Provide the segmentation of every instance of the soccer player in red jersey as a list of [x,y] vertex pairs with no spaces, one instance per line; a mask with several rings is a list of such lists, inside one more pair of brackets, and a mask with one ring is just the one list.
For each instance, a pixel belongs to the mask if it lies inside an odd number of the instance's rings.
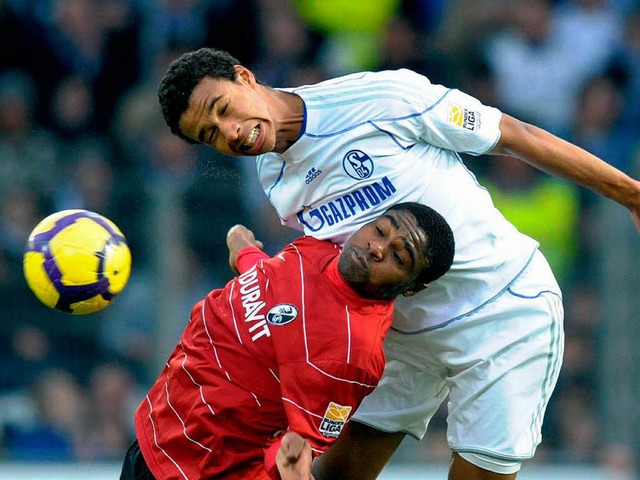
[[375,388],[384,370],[383,341],[391,324],[394,297],[417,293],[446,272],[453,262],[454,242],[452,231],[442,216],[429,207],[414,202],[395,205],[352,235],[342,249],[332,243],[305,236],[293,242],[271,259],[261,249],[252,232],[241,225],[231,229],[227,237],[231,265],[240,275],[196,304],[180,340],[159,377],[134,414],[137,439],[127,453],[120,480],[223,479],[280,479],[275,459],[285,432],[296,432],[308,442],[315,457],[329,448],[364,397]]

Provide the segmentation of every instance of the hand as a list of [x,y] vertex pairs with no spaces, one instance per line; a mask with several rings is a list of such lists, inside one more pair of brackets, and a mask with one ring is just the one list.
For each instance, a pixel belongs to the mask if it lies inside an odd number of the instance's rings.
[[311,474],[312,456],[311,446],[308,441],[298,434],[294,432],[289,432],[284,435],[281,445],[277,453],[276,462],[282,480],[315,480]]
[[244,248],[248,246],[255,246],[262,250],[264,247],[263,243],[255,238],[254,233],[243,225],[238,224],[230,228],[227,234],[226,240],[229,251],[229,263],[231,268],[235,273],[239,273],[237,266],[237,261],[238,253]]

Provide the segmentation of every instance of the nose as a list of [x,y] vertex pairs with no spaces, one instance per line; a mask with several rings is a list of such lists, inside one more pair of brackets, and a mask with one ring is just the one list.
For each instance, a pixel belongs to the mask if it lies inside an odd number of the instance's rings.
[[367,246],[367,250],[370,256],[374,259],[378,261],[382,260],[384,257],[386,249],[386,243],[379,241],[370,241]]
[[231,120],[226,120],[228,121],[221,122],[219,126],[219,130],[223,133],[224,137],[229,141],[234,141],[238,139],[240,134],[240,125],[238,122]]

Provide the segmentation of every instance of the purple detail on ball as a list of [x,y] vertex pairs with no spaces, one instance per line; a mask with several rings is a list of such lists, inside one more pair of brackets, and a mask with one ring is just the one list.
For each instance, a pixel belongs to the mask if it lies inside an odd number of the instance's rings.
[[43,252],[47,247],[49,242],[52,238],[63,230],[71,225],[81,218],[90,218],[108,231],[112,238],[113,243],[117,245],[127,242],[125,237],[116,232],[101,216],[93,212],[87,211],[80,211],[75,213],[67,215],[56,221],[55,225],[49,230],[35,235],[27,244],[26,251],[37,252]]
[[106,300],[106,301],[110,301],[114,299],[117,295],[117,294],[108,290],[107,290],[101,293],[102,298]]
[[55,307],[57,309],[66,312],[72,312],[71,305],[80,302],[87,300],[97,295],[102,295],[104,298],[103,290],[107,289],[109,284],[107,278],[102,278],[97,282],[92,284],[77,286],[66,286],[61,283],[55,283],[56,287],[60,294],[60,297]]

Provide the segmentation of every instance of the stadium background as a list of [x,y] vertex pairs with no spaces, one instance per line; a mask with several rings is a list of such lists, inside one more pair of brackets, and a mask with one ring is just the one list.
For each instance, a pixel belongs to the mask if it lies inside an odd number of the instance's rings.
[[[294,237],[280,225],[256,183],[252,160],[223,158],[210,150],[189,146],[170,134],[162,120],[155,95],[157,85],[169,62],[183,52],[206,45],[227,49],[271,86],[294,86],[361,69],[412,68],[436,82],[460,89],[587,148],[635,177],[640,177],[640,10],[636,0],[378,0],[374,2],[335,0],[0,0],[0,478],[53,478],[49,462],[65,462],[60,474],[66,478],[116,478],[118,464],[133,435],[131,415],[179,336],[193,302],[231,277],[224,239],[227,228],[241,222],[254,229],[272,253]],[[565,291],[567,345],[564,367],[546,416],[543,444],[520,478],[637,478],[640,447],[640,350],[640,310],[639,279],[640,240],[623,208],[508,158],[480,158],[464,158],[493,194],[498,208],[521,229],[539,240]],[[22,279],[22,253],[29,231],[48,213],[67,208],[88,208],[114,219],[128,238],[135,262],[128,288],[107,310],[88,317],[71,317],[39,306]],[[443,478],[449,454],[446,444],[444,412],[440,412],[423,442],[405,441],[384,478]]]

